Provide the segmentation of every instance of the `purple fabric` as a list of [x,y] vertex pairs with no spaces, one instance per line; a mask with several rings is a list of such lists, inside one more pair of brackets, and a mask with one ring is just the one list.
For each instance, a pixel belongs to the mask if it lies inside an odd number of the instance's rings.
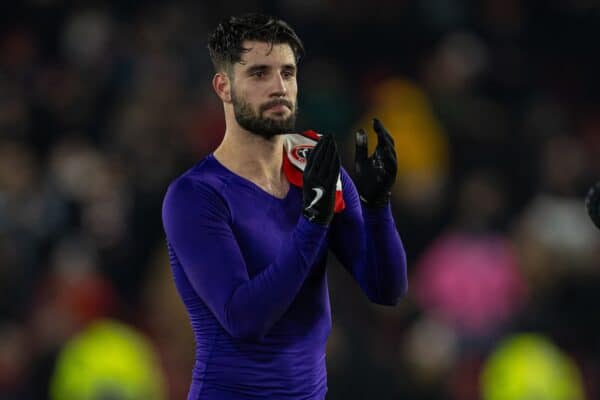
[[362,210],[355,187],[346,173],[342,172],[346,210],[335,217],[329,229],[312,223],[301,216],[302,190],[292,186],[284,199],[276,198],[249,181],[231,172],[210,155],[170,184],[163,203],[163,219],[172,270],[176,286],[189,314],[196,341],[196,359],[189,399],[324,399],[326,391],[325,346],[331,326],[331,317],[325,266],[328,246],[351,273],[371,300],[381,304],[395,304],[407,288],[405,254],[389,208],[377,210]]

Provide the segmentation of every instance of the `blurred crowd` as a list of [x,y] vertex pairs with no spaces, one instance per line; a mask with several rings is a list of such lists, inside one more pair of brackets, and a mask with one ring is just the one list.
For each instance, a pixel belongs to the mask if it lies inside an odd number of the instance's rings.
[[[252,10],[276,15],[291,23],[303,40],[308,52],[299,69],[299,128],[334,134],[345,166],[352,175],[354,131],[379,116],[395,139],[400,172],[393,193],[394,216],[409,259],[409,294],[397,308],[372,305],[332,256],[328,269],[334,326],[328,343],[329,399],[543,399],[600,399],[600,267],[600,233],[586,215],[582,200],[588,187],[600,177],[600,55],[600,1],[590,0],[447,0],[347,2],[294,0],[201,2],[31,1],[5,6],[0,19],[0,399],[84,399],[67,387],[69,369],[58,361],[80,363],[86,337],[94,337],[107,355],[112,342],[148,353],[157,370],[139,372],[136,383],[160,373],[165,381],[155,398],[185,399],[194,358],[191,328],[172,281],[161,222],[161,201],[169,182],[215,148],[225,132],[222,108],[210,84],[213,72],[206,47],[207,35],[222,17]],[[147,346],[124,345],[120,338],[102,343],[93,329],[111,329],[129,340],[140,334]],[[531,384],[529,374],[542,382]]]

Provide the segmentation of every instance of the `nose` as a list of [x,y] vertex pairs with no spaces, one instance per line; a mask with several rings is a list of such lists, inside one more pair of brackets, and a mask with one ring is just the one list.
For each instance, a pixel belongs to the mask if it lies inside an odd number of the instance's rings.
[[286,83],[282,76],[279,74],[275,74],[274,78],[273,89],[271,95],[271,97],[282,97],[286,95],[288,90],[287,87]]

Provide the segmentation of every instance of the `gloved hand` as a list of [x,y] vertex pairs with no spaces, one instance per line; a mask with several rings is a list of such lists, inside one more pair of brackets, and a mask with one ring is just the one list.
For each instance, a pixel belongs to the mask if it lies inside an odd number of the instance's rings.
[[336,184],[340,170],[340,160],[335,142],[330,134],[322,137],[309,154],[307,159],[307,163],[303,173],[303,214],[309,221],[324,225],[328,225],[333,218],[334,210],[336,188]]
[[376,117],[373,121],[373,126],[378,138],[378,142],[375,151],[372,156],[368,157],[368,150],[367,135],[363,129],[359,129],[356,135],[355,170],[355,182],[361,201],[371,208],[377,208],[385,206],[389,202],[391,194],[391,188],[396,179],[397,171],[397,160],[394,148],[394,140]]

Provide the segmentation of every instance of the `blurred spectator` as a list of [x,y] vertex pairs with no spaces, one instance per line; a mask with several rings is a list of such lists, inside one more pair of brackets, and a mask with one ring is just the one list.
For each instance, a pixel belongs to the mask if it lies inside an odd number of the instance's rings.
[[[426,92],[419,85],[404,78],[390,77],[369,86],[367,111],[363,114],[354,129],[363,128],[368,132],[372,131],[372,118],[376,117],[382,120],[394,139],[398,158],[398,177],[392,191],[392,200],[396,218],[402,222],[402,226],[412,234],[403,236],[409,260],[414,260],[416,254],[420,253],[437,231],[445,206],[443,202],[446,195],[451,154],[446,133],[434,113]],[[354,133],[346,138],[347,153],[354,158]],[[374,134],[370,134],[368,143],[370,152],[374,150],[378,140]]]
[[[446,177],[449,158],[447,141],[445,133],[433,113],[426,95],[420,87],[404,79],[393,78],[382,81],[372,88],[372,103],[358,126],[369,130],[371,126],[371,118],[376,117],[385,122],[387,129],[391,132],[398,150],[398,182],[394,190],[394,201],[404,204],[410,209],[422,214],[436,210],[439,206]],[[377,141],[373,134],[369,142],[370,152],[374,151]]]
[[27,340],[28,338],[24,327],[17,324],[4,322],[0,327],[0,391],[5,399],[10,400],[25,397],[28,384],[27,379],[28,371],[31,367],[31,363],[32,353],[28,346]]
[[486,361],[481,374],[481,396],[483,400],[535,399],[544,400],[581,400],[585,398],[582,384],[581,373],[571,359],[550,341],[542,335],[534,334],[518,334],[503,339],[498,346]]
[[526,291],[525,284],[520,272],[517,258],[510,241],[499,229],[498,223],[502,220],[505,210],[505,195],[502,187],[493,175],[479,171],[468,176],[459,188],[457,219],[448,231],[435,240],[430,248],[426,250],[418,264],[413,281],[414,294],[418,304],[426,310],[428,314],[449,324],[465,337],[487,338],[506,325],[524,303]]
[[[411,276],[408,299],[395,309],[372,307],[333,259],[328,268],[334,324],[328,344],[329,399],[492,399],[519,395],[496,389],[498,372],[519,370],[523,379],[530,377],[524,367],[537,360],[535,385],[546,388],[561,363],[575,372],[573,398],[598,398],[600,314],[592,307],[600,301],[600,234],[585,214],[582,197],[590,183],[600,178],[600,61],[595,38],[600,37],[600,14],[594,1],[529,2],[489,0],[478,2],[443,0],[354,3],[287,0],[276,2],[96,2],[8,2],[0,16],[0,338],[0,399],[47,399],[53,376],[57,399],[68,376],[57,356],[89,333],[96,318],[113,317],[153,338],[142,347],[159,355],[169,399],[185,397],[194,348],[184,308],[178,301],[169,272],[160,217],[161,202],[168,181],[211,152],[223,138],[224,122],[210,82],[213,72],[206,48],[206,33],[222,16],[251,10],[277,14],[291,22],[305,40],[307,55],[299,66],[300,110],[297,128],[335,134],[347,170],[353,172],[355,128],[371,129],[370,118],[379,116],[395,138],[400,172],[392,197],[397,226],[406,248]],[[524,349],[519,338],[498,343],[507,332],[539,331]],[[94,392],[92,373],[77,388]],[[130,328],[108,328],[123,340]],[[132,369],[132,381],[141,382],[145,371]],[[139,357],[128,352],[129,363],[141,364]],[[371,134],[370,149],[377,143]]]
[[523,269],[535,290],[548,290],[559,284],[566,275],[580,274],[584,275],[597,274],[598,258],[600,251],[600,236],[587,215],[581,201],[580,189],[585,181],[586,158],[580,144],[572,138],[562,135],[548,138],[542,148],[539,172],[539,191],[526,208],[518,224],[517,241],[523,263]]
[[[189,373],[192,369],[194,364],[194,338],[191,329],[184,329],[189,323],[187,313],[176,291],[170,269],[168,265],[168,255],[165,246],[161,243],[154,251],[147,280],[142,292],[142,307],[147,313],[139,318],[138,324],[145,327],[156,346],[162,362],[164,372],[169,384],[168,389],[169,399],[185,399],[189,390]],[[174,326],[179,326],[183,329],[173,329]]]
[[124,324],[108,320],[99,320],[83,330],[65,344],[58,357],[55,371],[51,379],[50,398],[54,400],[83,399],[160,400],[165,398],[163,378],[153,348],[142,334]]

